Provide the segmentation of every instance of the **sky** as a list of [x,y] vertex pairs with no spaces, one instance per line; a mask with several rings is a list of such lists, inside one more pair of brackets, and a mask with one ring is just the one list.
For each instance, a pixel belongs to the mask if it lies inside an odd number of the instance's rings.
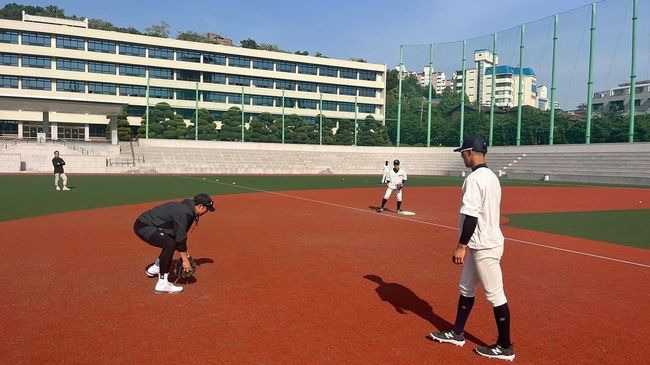
[[[563,81],[566,94],[561,102],[575,106],[586,93],[590,6],[589,0],[444,0],[413,0],[391,1],[381,0],[275,1],[271,0],[225,1],[191,0],[87,1],[1,0],[1,5],[11,2],[39,6],[56,5],[70,14],[104,19],[118,26],[132,26],[140,29],[164,21],[170,24],[172,36],[183,30],[191,30],[200,33],[215,32],[232,39],[235,44],[249,37],[259,42],[277,44],[281,49],[320,52],[330,57],[343,59],[360,58],[394,67],[399,61],[400,44],[410,45],[434,43],[435,62],[434,69],[446,71],[449,78],[454,69],[460,69],[460,43],[445,43],[468,39],[468,57],[470,65],[473,49],[492,47],[491,34],[541,19],[546,19],[527,25],[526,38],[525,65],[535,68],[540,84],[550,84],[551,15],[559,13],[560,39],[558,49],[564,74],[557,77]],[[598,4],[597,19],[600,23],[596,41],[596,67],[594,87],[604,89],[630,79],[629,50],[631,22],[630,0],[607,0]],[[500,62],[517,66],[519,28],[499,33]],[[640,68],[639,79],[650,78],[650,28],[644,23],[640,29],[643,46],[638,53]],[[407,68],[420,71],[428,61],[428,46],[404,48]],[[641,13],[650,13],[650,5],[640,0]]]

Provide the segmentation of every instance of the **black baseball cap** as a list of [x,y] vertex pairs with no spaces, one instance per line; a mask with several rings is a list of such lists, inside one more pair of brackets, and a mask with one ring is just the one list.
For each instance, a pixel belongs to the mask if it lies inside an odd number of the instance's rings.
[[397,159],[393,161],[393,164],[396,165],[400,165],[400,161]]
[[485,141],[482,137],[478,136],[472,136],[465,138],[461,147],[454,149],[454,152],[462,152],[466,150],[472,150],[478,152],[487,153],[487,145]]
[[214,204],[213,200],[211,198],[208,194],[202,193],[200,193],[195,196],[193,200],[194,200],[195,205],[199,205],[200,204],[206,206],[206,208],[210,211],[215,211]]

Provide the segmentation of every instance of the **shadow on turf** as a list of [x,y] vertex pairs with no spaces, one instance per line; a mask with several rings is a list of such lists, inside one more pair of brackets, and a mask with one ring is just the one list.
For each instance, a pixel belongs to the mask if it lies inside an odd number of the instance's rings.
[[[379,285],[375,290],[382,301],[387,302],[393,306],[396,312],[403,314],[410,312],[420,317],[430,323],[433,327],[439,331],[447,330],[453,328],[453,324],[434,313],[432,306],[427,302],[419,297],[410,289],[398,283],[390,283],[384,282],[382,278],[376,275],[365,275],[364,278]],[[466,331],[465,332],[465,338],[470,341],[480,346],[487,346],[486,343]],[[432,341],[427,335],[427,339]]]
[[[375,211],[379,213],[380,206],[369,206],[370,209]],[[390,209],[385,207],[384,210],[386,212],[391,212],[395,213],[396,212]]]

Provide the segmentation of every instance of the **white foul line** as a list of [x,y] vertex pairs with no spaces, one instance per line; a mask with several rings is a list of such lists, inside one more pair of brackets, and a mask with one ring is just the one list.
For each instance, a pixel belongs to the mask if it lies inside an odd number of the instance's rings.
[[[271,191],[239,185],[232,185],[216,181],[202,179],[190,177],[184,177],[186,178],[201,181],[219,184],[227,186],[256,191],[300,200],[359,211],[365,213],[372,213],[365,209],[329,202],[312,199]],[[565,252],[611,261],[638,266],[646,268],[650,268],[650,265],[610,257],[573,250],[561,248],[543,244],[522,240],[511,238],[505,238],[508,240],[519,243]],[[446,225],[423,221],[402,216],[382,214],[380,216],[408,221],[432,226],[456,230],[459,228]]]

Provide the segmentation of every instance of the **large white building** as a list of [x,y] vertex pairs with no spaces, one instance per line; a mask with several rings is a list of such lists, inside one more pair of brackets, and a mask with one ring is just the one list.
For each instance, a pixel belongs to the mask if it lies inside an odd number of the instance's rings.
[[132,126],[140,125],[147,103],[146,94],[149,90],[149,106],[164,101],[190,121],[196,106],[196,91],[198,86],[199,107],[208,109],[217,116],[233,106],[243,107],[247,119],[256,114],[266,112],[276,115],[296,114],[312,121],[322,112],[325,117],[335,119],[362,119],[369,115],[378,120],[384,121],[386,65],[291,54],[90,29],[87,22],[25,15],[21,21],[0,19],[0,134],[16,135],[20,138],[34,138],[38,132],[45,132],[55,138],[88,140],[92,137],[104,137],[108,113],[125,108]]
[[[519,68],[498,64],[498,57],[494,57],[491,51],[483,49],[474,51],[474,59],[476,67],[471,69],[466,69],[465,74],[467,81],[465,93],[471,103],[475,103],[481,106],[489,106],[491,102],[492,80],[492,68],[494,64],[497,64],[495,72],[496,77],[495,84],[495,105],[499,107],[506,107],[510,108],[518,106],[519,78]],[[522,105],[526,105],[538,108],[537,95],[536,75],[531,68],[523,68],[522,92]],[[453,83],[455,90],[461,92],[463,84],[463,78],[462,71],[456,71]]]
[[[434,71],[431,75],[433,89],[437,95],[442,93],[446,88],[451,86],[451,80],[447,80],[444,72],[439,72]],[[419,82],[422,87],[428,87],[431,81],[429,79],[429,72],[430,74],[429,66],[424,66],[423,73],[419,74]]]

